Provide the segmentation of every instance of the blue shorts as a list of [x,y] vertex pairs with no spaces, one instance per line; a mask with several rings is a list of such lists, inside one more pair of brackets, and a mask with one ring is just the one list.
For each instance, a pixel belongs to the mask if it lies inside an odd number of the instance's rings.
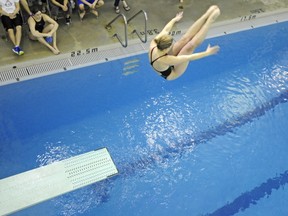
[[[99,1],[97,0],[85,0],[88,2],[91,4],[92,4],[96,1]],[[77,0],[78,6],[80,4],[84,4],[85,5],[81,0]]]

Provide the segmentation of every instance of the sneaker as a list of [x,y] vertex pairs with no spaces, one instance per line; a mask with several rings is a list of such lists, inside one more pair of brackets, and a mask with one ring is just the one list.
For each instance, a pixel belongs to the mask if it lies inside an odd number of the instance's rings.
[[19,56],[24,54],[24,52],[19,46],[18,48],[18,54]]
[[71,17],[69,16],[70,17],[66,17],[66,24],[69,25],[71,24]]
[[18,46],[16,46],[11,50],[18,55],[19,55],[19,56],[24,54],[24,51]]
[[123,6],[123,8],[127,11],[131,10],[130,9],[130,8],[126,2],[125,0],[123,2],[122,0]]
[[119,6],[116,6],[115,9],[115,13],[117,14],[121,13],[120,12]]
[[14,47],[13,49],[12,47],[12,51],[17,54],[18,54],[18,47]]

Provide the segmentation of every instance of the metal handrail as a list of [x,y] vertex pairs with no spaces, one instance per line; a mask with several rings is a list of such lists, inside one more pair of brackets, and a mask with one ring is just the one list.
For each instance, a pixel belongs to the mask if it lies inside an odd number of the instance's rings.
[[133,16],[131,18],[127,20],[127,24],[128,23],[132,20],[138,15],[141,13],[145,14],[144,15],[145,21],[145,33],[144,40],[142,39],[136,29],[133,30],[132,34],[135,33],[136,33],[139,38],[141,41],[141,42],[146,43],[147,41],[147,19],[148,21],[147,13],[143,10],[141,10],[138,12]]
[[115,17],[112,21],[108,23],[105,27],[107,30],[111,29],[111,24],[119,18],[122,17],[124,21],[124,34],[125,40],[124,42],[126,43],[123,43],[120,37],[116,32],[113,36],[114,37],[116,37],[123,47],[127,47],[128,44],[127,39],[127,20],[125,16],[126,15],[120,14],[119,15]]

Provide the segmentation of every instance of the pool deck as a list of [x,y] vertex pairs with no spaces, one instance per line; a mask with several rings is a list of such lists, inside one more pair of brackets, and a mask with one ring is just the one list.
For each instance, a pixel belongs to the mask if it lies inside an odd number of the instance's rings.
[[213,25],[208,37],[221,35],[259,26],[288,20],[288,0],[282,0],[204,0],[200,1],[192,0],[184,0],[184,4],[180,4],[178,0],[156,0],[137,1],[127,0],[131,10],[126,12],[120,3],[121,12],[128,20],[134,15],[141,10],[145,11],[148,17],[147,24],[147,43],[142,43],[136,34],[131,34],[134,29],[138,31],[143,40],[145,30],[144,26],[145,22],[144,12],[137,15],[127,26],[128,45],[125,49],[113,35],[117,32],[124,41],[124,20],[121,15],[112,25],[112,29],[108,30],[104,27],[117,16],[113,7],[113,1],[105,1],[105,5],[99,9],[99,18],[96,19],[93,14],[87,14],[81,23],[76,9],[73,12],[72,19],[72,23],[69,27],[60,18],[57,36],[58,49],[62,52],[58,55],[53,55],[52,52],[39,43],[34,41],[30,41],[27,36],[28,28],[27,23],[23,28],[23,34],[21,46],[25,53],[23,56],[17,56],[11,50],[12,46],[11,42],[4,39],[5,35],[2,28],[0,33],[1,37],[0,44],[1,49],[0,56],[0,82],[14,82],[25,79],[26,73],[31,74],[38,74],[44,72],[64,70],[75,67],[80,67],[85,65],[108,60],[133,54],[147,52],[148,46],[150,41],[176,13],[182,10],[184,11],[184,16],[182,20],[175,25],[174,32],[176,39],[198,18],[206,11],[209,6],[214,4],[218,5],[221,10],[221,15]]

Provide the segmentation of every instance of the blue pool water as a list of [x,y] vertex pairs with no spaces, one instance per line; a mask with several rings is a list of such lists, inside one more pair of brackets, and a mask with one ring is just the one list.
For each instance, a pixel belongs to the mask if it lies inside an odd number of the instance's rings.
[[[194,215],[225,216],[229,215],[250,216],[288,215],[288,165],[287,161],[288,145],[287,129],[288,125],[288,46],[287,41],[288,23],[287,22],[206,40],[200,49],[204,49],[208,43],[220,45],[221,51],[218,55],[200,60],[191,63],[188,71],[178,80],[170,82],[166,81],[153,72],[149,65],[147,54],[139,55],[106,63],[10,85],[0,87],[0,179],[28,170],[102,147],[107,147],[119,170],[120,175],[53,199],[16,213],[14,215],[141,215]],[[127,76],[123,75],[124,68],[131,62],[136,62],[137,72]]]

